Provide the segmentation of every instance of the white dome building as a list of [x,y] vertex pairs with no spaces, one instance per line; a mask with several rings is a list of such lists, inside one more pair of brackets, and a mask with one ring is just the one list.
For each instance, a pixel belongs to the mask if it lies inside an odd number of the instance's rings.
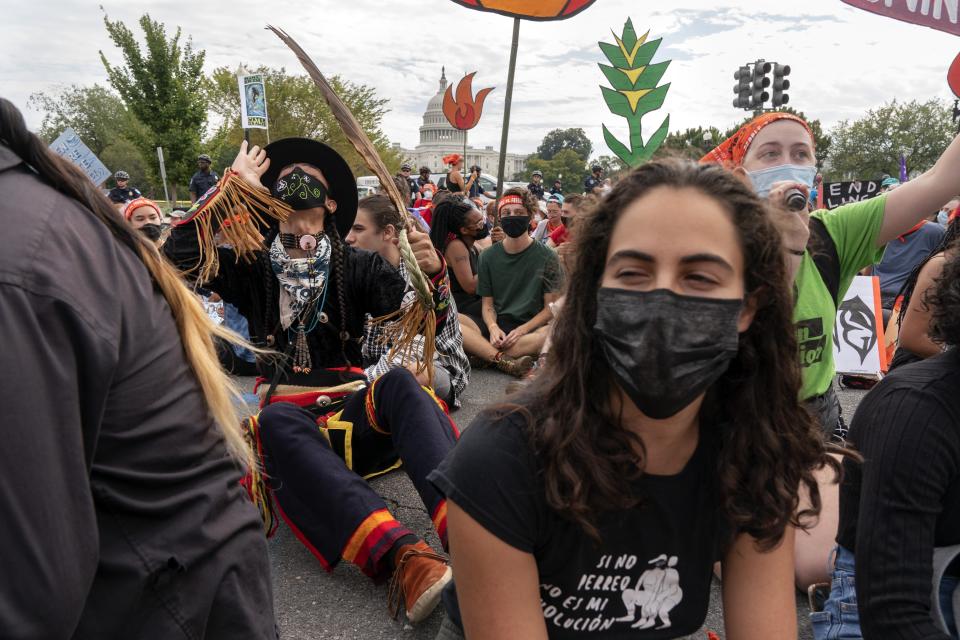
[[[445,173],[448,169],[441,158],[452,153],[464,154],[464,143],[468,141],[468,131],[462,131],[455,128],[448,122],[442,111],[443,97],[448,85],[445,75],[445,68],[442,68],[438,91],[428,102],[419,131],[419,143],[414,150],[402,149],[398,143],[393,146],[399,150],[404,160],[413,165],[415,175],[420,166],[428,166],[433,173]],[[468,171],[470,166],[479,165],[484,173],[496,176],[499,168],[499,151],[490,146],[486,146],[482,149],[476,149],[467,144],[464,171]],[[525,170],[527,154],[515,154],[507,153],[506,158],[505,182],[512,180],[514,175]]]

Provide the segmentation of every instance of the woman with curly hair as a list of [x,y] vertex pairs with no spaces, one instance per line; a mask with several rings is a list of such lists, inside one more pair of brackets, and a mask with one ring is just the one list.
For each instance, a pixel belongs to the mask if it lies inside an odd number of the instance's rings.
[[[578,229],[573,273],[553,333],[552,356],[539,378],[508,405],[482,413],[430,479],[447,496],[450,544],[457,586],[444,597],[452,621],[461,621],[468,638],[674,638],[694,633],[705,620],[714,561],[722,561],[726,629],[729,638],[796,638],[793,549],[795,528],[807,526],[821,507],[813,469],[824,466],[839,470],[809,413],[796,402],[801,382],[791,321],[792,299],[780,238],[766,207],[747,186],[719,167],[663,160],[645,165],[620,181]],[[798,510],[800,487],[809,492],[811,508]]]
[[[956,391],[960,383],[960,352],[955,348],[960,342],[960,256],[948,258],[941,276],[927,297],[931,313],[930,338],[947,349],[943,353],[897,369],[881,381],[861,403],[851,424],[848,440],[864,455],[863,465],[844,463],[845,476],[840,489],[840,516],[833,586],[823,611],[812,614],[816,639],[862,637],[867,639],[918,638],[945,640],[958,638],[955,606],[960,578],[960,506],[960,398]],[[837,635],[841,625],[847,635]]]
[[929,333],[930,323],[933,311],[929,304],[927,293],[933,290],[935,284],[940,278],[947,260],[952,257],[960,240],[960,218],[953,217],[939,245],[911,272],[899,293],[900,301],[897,336],[897,349],[890,366],[891,371],[900,366],[939,354],[943,347],[932,340]]

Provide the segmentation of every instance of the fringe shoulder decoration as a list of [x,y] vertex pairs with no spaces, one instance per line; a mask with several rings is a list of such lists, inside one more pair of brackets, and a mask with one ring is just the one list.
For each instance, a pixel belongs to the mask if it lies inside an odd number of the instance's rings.
[[[419,365],[419,371],[427,370],[432,381],[433,375],[433,358],[436,348],[434,337],[436,331],[437,317],[433,294],[433,285],[417,264],[404,228],[399,235],[399,245],[404,263],[408,270],[411,284],[417,295],[416,303],[402,307],[393,313],[373,320],[376,324],[396,323],[386,331],[392,343],[391,356],[411,353],[417,335],[421,334],[425,337],[423,353],[424,360]],[[313,80],[347,138],[362,158],[367,166],[379,179],[381,187],[412,228],[418,227],[407,211],[407,205],[373,144],[350,110],[343,102],[305,51],[282,29],[269,25],[266,27],[277,35],[297,56],[302,65]]]
[[252,187],[234,171],[228,168],[217,185],[201,197],[178,226],[191,223],[195,224],[200,252],[199,261],[187,274],[196,274],[199,283],[205,283],[217,275],[219,268],[218,241],[231,245],[237,260],[254,261],[256,251],[263,250],[263,236],[260,229],[268,227],[271,221],[285,221],[291,212],[289,206],[273,198],[267,191]]

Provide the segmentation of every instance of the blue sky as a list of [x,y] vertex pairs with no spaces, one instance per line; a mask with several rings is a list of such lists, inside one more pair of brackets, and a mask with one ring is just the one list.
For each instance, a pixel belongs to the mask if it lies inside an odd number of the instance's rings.
[[[658,3],[632,0],[599,0],[585,12],[564,22],[522,23],[509,150],[532,153],[546,132],[554,128],[583,127],[594,142],[595,153],[608,153],[602,140],[601,122],[625,138],[625,121],[609,113],[602,99],[599,40],[612,42],[611,28],[618,33],[628,16],[638,30],[664,39],[655,61],[673,60],[663,81],[672,83],[664,108],[643,120],[648,135],[670,114],[672,130],[701,125],[729,126],[743,116],[732,107],[733,72],[743,63],[760,58],[792,65],[790,104],[829,126],[892,99],[954,98],[945,80],[948,66],[960,50],[960,39],[951,35],[895,21],[850,7],[839,0],[809,0],[802,2],[676,0]],[[261,28],[268,22],[282,27],[298,40],[324,71],[374,86],[391,104],[383,126],[390,139],[408,146],[416,144],[425,102],[435,93],[442,64],[453,81],[469,71],[477,71],[474,87],[497,86],[486,102],[483,119],[470,135],[471,145],[499,145],[510,38],[510,19],[471,11],[446,0],[313,0],[298,2],[188,2],[172,0],[106,2],[102,5],[111,18],[133,23],[144,12],[191,35],[195,46],[207,51],[206,68],[265,64],[300,71],[297,61],[276,37]],[[6,7],[0,30],[0,94],[21,106],[31,127],[40,124],[40,114],[27,110],[27,98],[35,91],[52,91],[70,84],[107,83],[98,53],[102,49],[112,62],[121,58],[106,36],[98,3],[72,0],[43,0]]]

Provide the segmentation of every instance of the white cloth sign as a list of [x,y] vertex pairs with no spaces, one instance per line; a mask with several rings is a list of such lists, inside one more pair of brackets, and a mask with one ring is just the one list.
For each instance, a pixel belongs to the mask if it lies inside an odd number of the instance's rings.
[[267,129],[268,125],[264,79],[260,73],[253,75],[238,75],[238,81],[240,94],[241,116],[241,123],[243,129],[256,128]]
[[838,373],[879,376],[886,367],[886,353],[883,347],[884,343],[881,303],[878,278],[874,276],[856,276],[838,309],[833,338],[836,369]]
[[94,153],[86,146],[73,129],[68,127],[50,146],[52,152],[69,160],[83,170],[93,183],[98,186],[110,176],[110,172]]

